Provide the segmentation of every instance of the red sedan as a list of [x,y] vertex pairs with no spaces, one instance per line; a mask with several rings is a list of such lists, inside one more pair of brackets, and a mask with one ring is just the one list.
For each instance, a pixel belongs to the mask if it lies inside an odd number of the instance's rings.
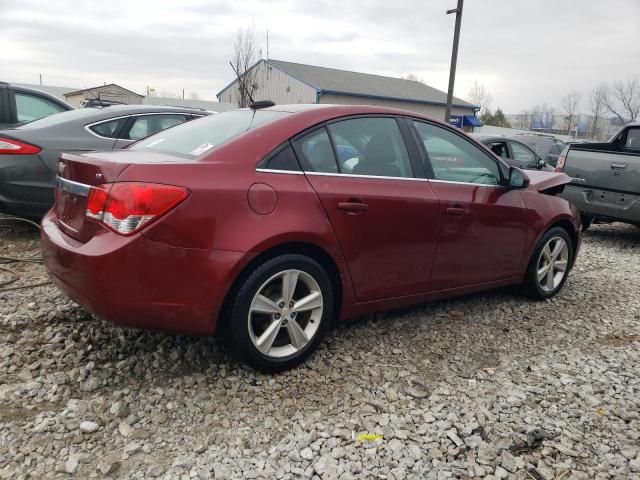
[[380,310],[512,284],[524,284],[532,295],[543,300],[556,294],[564,285],[580,245],[580,222],[576,209],[556,195],[570,179],[565,174],[523,171],[509,167],[480,144],[450,126],[409,112],[368,106],[295,105],[233,111],[189,122],[152,136],[123,151],[61,155],[55,205],[43,220],[42,237],[45,263],[53,281],[74,300],[103,318],[126,325],[196,334],[220,334],[234,353],[256,368],[273,371],[288,368],[302,361],[314,350],[333,321]]

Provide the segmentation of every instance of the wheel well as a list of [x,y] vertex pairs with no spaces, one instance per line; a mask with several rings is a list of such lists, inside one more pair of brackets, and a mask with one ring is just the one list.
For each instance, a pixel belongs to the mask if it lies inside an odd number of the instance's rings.
[[[341,309],[343,296],[341,278],[339,270],[331,256],[322,248],[310,243],[302,242],[291,242],[275,246],[259,254],[247,264],[234,281],[226,296],[220,311],[219,327],[225,324],[230,310],[232,301],[243,282],[257,266],[272,258],[285,254],[297,254],[304,255],[313,259],[319,263],[325,270],[328,274],[333,292],[334,302],[334,311],[331,319],[335,320]],[[218,327],[215,331],[219,331]]]
[[566,230],[570,238],[572,243],[573,258],[575,262],[576,251],[578,242],[578,237],[575,231],[573,224],[568,220],[562,220],[558,221],[549,227],[549,229],[556,227],[562,228]]

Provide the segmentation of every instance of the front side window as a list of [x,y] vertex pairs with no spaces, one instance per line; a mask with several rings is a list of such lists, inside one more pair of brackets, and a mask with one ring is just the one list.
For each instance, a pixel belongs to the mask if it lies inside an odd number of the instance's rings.
[[60,106],[39,96],[16,92],[15,96],[17,119],[18,123],[29,122],[61,112],[65,110]]
[[511,148],[513,154],[513,158],[518,161],[525,163],[528,165],[536,164],[537,159],[534,153],[526,147],[520,144],[515,142],[510,142]]
[[509,155],[508,150],[505,143],[503,142],[494,142],[487,145],[494,154],[500,157],[505,158],[509,158]]
[[636,150],[640,150],[640,128],[632,128],[628,130],[626,141],[625,144],[625,148]]
[[127,134],[126,134],[121,138],[132,140],[138,140],[186,121],[186,117],[183,115],[148,115],[135,117],[132,125]]
[[486,185],[499,185],[501,178],[498,165],[492,158],[461,136],[441,127],[426,123],[414,121],[417,132],[424,146],[436,180],[450,181]]
[[364,175],[409,178],[414,177],[407,149],[395,118],[380,117],[382,118],[361,118],[345,120],[330,124],[328,128],[335,146],[341,172],[356,175]]
[[89,129],[99,136],[103,137],[112,138],[116,138],[117,133],[126,121],[127,117],[124,118],[116,119],[103,122],[90,126]]

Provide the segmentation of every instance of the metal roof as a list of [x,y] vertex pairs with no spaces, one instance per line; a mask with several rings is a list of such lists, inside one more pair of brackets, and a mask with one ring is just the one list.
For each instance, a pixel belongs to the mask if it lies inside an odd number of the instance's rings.
[[[372,98],[388,99],[442,105],[446,105],[446,93],[417,81],[403,79],[316,66],[270,59],[266,63],[285,72],[300,81],[314,88],[320,93],[331,93],[358,96]],[[472,109],[478,107],[454,96],[453,101],[454,106]]]

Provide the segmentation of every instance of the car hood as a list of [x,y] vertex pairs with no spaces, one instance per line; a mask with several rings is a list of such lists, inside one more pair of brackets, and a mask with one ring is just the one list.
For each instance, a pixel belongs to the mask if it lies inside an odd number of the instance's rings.
[[548,190],[568,184],[571,182],[571,177],[563,173],[540,171],[533,171],[527,170],[525,174],[529,177],[530,183],[530,187],[540,192],[544,192]]

